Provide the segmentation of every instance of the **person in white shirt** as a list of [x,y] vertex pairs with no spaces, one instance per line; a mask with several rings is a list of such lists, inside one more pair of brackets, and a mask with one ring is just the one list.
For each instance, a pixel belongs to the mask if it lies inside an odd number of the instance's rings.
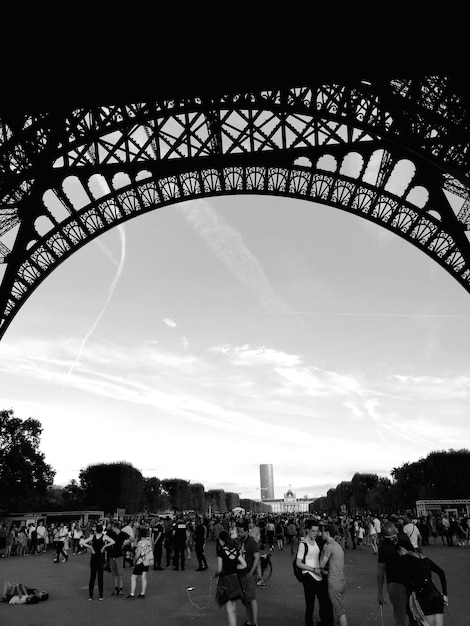
[[405,514],[404,519],[405,523],[403,527],[403,531],[408,537],[415,551],[421,553],[422,551],[422,538],[419,530],[417,526],[415,521],[410,514]]
[[306,534],[299,543],[296,558],[296,564],[299,569],[303,570],[302,579],[306,606],[305,613],[305,626],[313,626],[313,616],[315,605],[315,599],[318,598],[319,608],[319,615],[322,626],[333,626],[334,618],[332,605],[328,593],[327,579],[323,577],[322,571],[320,567],[320,555],[323,543],[320,539],[320,528],[318,523],[314,520],[307,520],[305,526]]
[[43,520],[39,521],[36,529],[37,535],[37,549],[38,553],[46,551],[46,547],[47,530],[45,526]]

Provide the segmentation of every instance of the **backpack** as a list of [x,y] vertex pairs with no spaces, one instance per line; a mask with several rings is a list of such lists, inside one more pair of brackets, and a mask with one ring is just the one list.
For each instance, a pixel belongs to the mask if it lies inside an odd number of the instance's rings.
[[154,557],[152,548],[150,544],[151,543],[146,542],[141,548],[140,558],[142,559],[142,562],[144,566],[153,566],[154,564]]
[[[294,575],[299,582],[302,582],[304,574],[303,575],[304,570],[300,569],[297,565],[296,563],[297,557],[293,559],[293,569]],[[308,550],[308,545],[306,542],[302,541],[300,543],[304,544],[305,548],[304,555],[302,559],[302,563],[305,563],[306,558]]]

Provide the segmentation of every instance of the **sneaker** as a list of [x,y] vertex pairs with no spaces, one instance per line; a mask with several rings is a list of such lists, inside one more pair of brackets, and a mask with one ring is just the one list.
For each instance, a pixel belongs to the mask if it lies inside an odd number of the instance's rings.
[[103,597],[99,597],[99,599],[101,602],[104,598]]
[[94,599],[91,597],[89,597],[89,601],[92,601]]
[[265,582],[261,580],[259,581],[257,581],[257,586],[261,588],[266,588],[267,586]]
[[145,599],[145,594],[142,594],[142,593],[137,596],[139,599]]
[[123,591],[124,590],[120,589],[117,594],[118,596],[119,597],[123,597]]
[[134,599],[135,597],[134,595],[130,594],[127,596],[127,599]]

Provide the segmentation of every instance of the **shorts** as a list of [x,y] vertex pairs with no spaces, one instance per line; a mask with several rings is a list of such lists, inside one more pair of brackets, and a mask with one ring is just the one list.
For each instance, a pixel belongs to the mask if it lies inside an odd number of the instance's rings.
[[137,563],[134,567],[132,574],[137,575],[137,576],[142,574],[144,572],[148,572],[149,570],[149,566],[145,566],[141,563]]
[[340,579],[328,583],[328,593],[333,609],[334,614],[337,618],[346,613],[344,605],[345,581]]
[[241,585],[244,591],[244,595],[243,602],[248,601],[248,602],[252,601],[256,599],[256,578],[252,575],[246,574],[239,576]]
[[122,576],[122,558],[110,558],[109,562],[110,566],[111,573],[115,576]]

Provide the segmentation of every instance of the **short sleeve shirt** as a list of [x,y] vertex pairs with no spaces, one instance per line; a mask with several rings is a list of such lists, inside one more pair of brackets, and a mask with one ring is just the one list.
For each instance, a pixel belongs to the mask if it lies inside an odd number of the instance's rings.
[[239,570],[240,575],[244,575],[251,570],[254,560],[255,554],[259,552],[259,548],[257,543],[252,536],[248,536],[247,540],[246,540],[241,548],[241,553],[244,557],[246,561],[247,565],[246,569]]

